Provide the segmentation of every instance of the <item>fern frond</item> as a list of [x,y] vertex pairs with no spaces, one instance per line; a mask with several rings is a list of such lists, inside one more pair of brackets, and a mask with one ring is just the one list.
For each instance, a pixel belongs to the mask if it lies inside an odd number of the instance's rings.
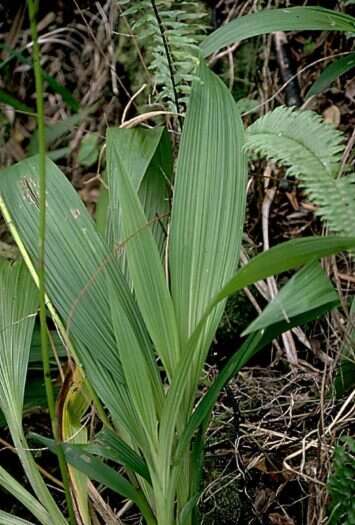
[[344,148],[344,135],[330,125],[323,122],[320,116],[311,111],[303,111],[280,107],[260,118],[248,128],[246,135],[246,147],[249,153],[266,158],[286,167],[288,175],[296,176],[312,201],[318,206],[317,213],[326,222],[332,231],[346,235],[354,235],[355,215],[355,175],[350,175],[339,178],[335,178],[339,171],[341,158]]
[[[166,104],[171,111],[182,111],[186,105],[189,97],[191,84],[195,77],[195,73],[198,62],[198,45],[202,38],[205,31],[204,19],[206,15],[200,2],[165,0],[155,0],[154,5],[151,0],[119,0],[120,5],[126,17],[130,21],[132,30],[144,48],[144,55],[148,62],[148,67],[153,73],[155,85],[156,102]],[[155,15],[154,7],[155,5],[159,14],[159,19]]]

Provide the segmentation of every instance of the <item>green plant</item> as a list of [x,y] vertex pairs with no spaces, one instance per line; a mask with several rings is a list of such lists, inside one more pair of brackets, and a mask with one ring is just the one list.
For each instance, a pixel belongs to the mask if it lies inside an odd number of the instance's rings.
[[318,79],[314,83],[311,87],[306,96],[306,99],[316,95],[329,88],[331,84],[341,76],[351,70],[355,68],[355,53],[347,53],[346,55],[334,61],[324,69]]
[[[287,168],[286,175],[295,176],[313,203],[317,206],[316,212],[331,231],[343,235],[352,235],[354,231],[355,217],[355,175],[347,173],[341,176],[342,162],[345,146],[345,136],[331,125],[324,123],[316,113],[309,111],[303,111],[280,107],[258,119],[248,128],[246,135],[246,149],[253,156],[263,156]],[[340,395],[350,389],[354,383],[353,319],[355,303],[353,303],[350,314],[350,331],[344,342],[339,369],[334,384],[336,394]],[[350,253],[354,258],[354,250]]]
[[352,525],[355,521],[354,495],[355,493],[355,442],[354,438],[348,437],[339,440],[335,448],[333,459],[333,466],[327,485],[330,498],[329,513],[329,525],[336,525],[340,524],[347,525]]
[[[1,209],[33,278],[38,285],[41,253],[37,243],[39,226],[45,209],[45,262],[46,306],[76,366],[69,392],[62,396],[60,436],[65,443],[37,436],[42,443],[58,454],[63,452],[70,467],[71,485],[77,511],[85,525],[91,523],[88,508],[88,477],[135,502],[148,525],[189,525],[199,523],[197,504],[199,496],[204,437],[212,409],[222,388],[252,356],[284,331],[321,315],[338,304],[337,295],[316,259],[355,247],[355,237],[304,238],[285,243],[257,256],[237,272],[245,209],[247,171],[244,129],[235,102],[225,86],[200,59],[183,128],[174,181],[172,151],[166,132],[160,129],[109,129],[107,135],[108,210],[103,214],[106,233],[103,239],[75,191],[60,170],[48,158],[43,168],[43,129],[41,134],[42,154],[25,160],[3,171],[0,177]],[[231,358],[197,406],[198,385],[207,354],[229,296],[266,277],[302,267],[245,333],[249,336]],[[51,500],[34,490],[41,505],[0,469],[0,483],[10,489],[42,523],[46,523]],[[92,402],[104,427],[88,444],[86,432],[78,434],[81,419]],[[296,27],[300,27],[300,14],[311,12],[312,28],[333,29],[328,11],[297,10]],[[254,14],[244,35],[265,31]],[[11,387],[23,393],[26,369]],[[66,522],[53,503],[56,524]],[[47,186],[44,194],[39,175],[47,172]],[[21,325],[17,315],[10,325],[15,334]],[[129,474],[127,479],[112,463],[123,465]],[[343,29],[354,23],[351,18],[341,17]],[[215,51],[221,40],[215,41],[209,40],[208,49]],[[276,24],[292,19],[293,9]],[[169,200],[172,182],[174,188],[170,215]],[[5,309],[13,304],[4,298]],[[17,418],[21,418],[22,408],[19,404]],[[253,29],[253,19],[260,25]],[[236,40],[241,35],[233,30]],[[6,406],[1,406],[7,419]]]
[[140,43],[145,49],[144,53],[148,63],[148,67],[152,74],[157,92],[154,98],[158,102],[167,104],[168,109],[174,112],[182,111],[186,104],[198,62],[198,47],[207,26],[202,22],[206,15],[201,2],[165,0],[118,0],[123,12],[131,24],[133,33],[137,35]]
[[258,119],[247,129],[246,148],[251,154],[264,156],[287,167],[287,175],[294,176],[298,179],[311,199],[317,206],[316,213],[325,220],[331,231],[344,235],[352,235],[354,231],[355,215],[355,174],[349,174],[339,177],[342,155],[344,151],[344,136],[331,125],[325,124],[315,112],[294,110],[288,108],[280,107]]

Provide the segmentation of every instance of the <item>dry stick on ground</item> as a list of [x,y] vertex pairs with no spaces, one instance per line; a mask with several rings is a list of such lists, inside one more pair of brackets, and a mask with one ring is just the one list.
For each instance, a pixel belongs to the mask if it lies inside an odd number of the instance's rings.
[[96,488],[90,480],[88,486],[90,499],[94,505],[96,511],[101,517],[104,521],[105,525],[124,525],[124,524],[118,515],[116,515],[108,504],[104,500]]
[[[304,473],[304,469],[306,458],[306,453],[309,449],[318,447],[320,442],[322,447],[327,450],[332,448],[332,446],[326,443],[324,439],[328,436],[333,437],[336,428],[345,423],[347,424],[354,419],[355,405],[354,401],[355,395],[355,390],[353,390],[344,402],[333,421],[325,428],[321,435],[321,441],[317,438],[308,441],[311,435],[317,433],[319,429],[314,429],[307,434],[302,440],[302,447],[286,457],[283,462],[284,467],[288,470],[305,479],[322,486],[326,484],[320,480],[308,475]],[[301,461],[299,466],[299,470],[296,469],[289,464],[290,460],[301,455]]]
[[[270,248],[269,239],[269,222],[270,208],[276,192],[276,187],[268,188],[268,186],[271,174],[271,167],[267,166],[265,170],[265,195],[262,206],[262,225],[264,252]],[[285,349],[285,352],[288,360],[291,365],[298,365],[298,360],[295,343],[291,331],[288,331],[282,334],[282,338]],[[272,276],[267,279],[271,300],[278,294],[278,289],[275,277]]]

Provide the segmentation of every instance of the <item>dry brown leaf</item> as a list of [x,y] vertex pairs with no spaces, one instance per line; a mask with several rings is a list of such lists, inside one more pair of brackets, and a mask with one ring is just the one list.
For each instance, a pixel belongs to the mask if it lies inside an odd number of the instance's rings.
[[341,118],[341,114],[339,108],[335,105],[333,105],[329,107],[323,112],[324,119],[326,123],[332,124],[336,127],[340,126]]

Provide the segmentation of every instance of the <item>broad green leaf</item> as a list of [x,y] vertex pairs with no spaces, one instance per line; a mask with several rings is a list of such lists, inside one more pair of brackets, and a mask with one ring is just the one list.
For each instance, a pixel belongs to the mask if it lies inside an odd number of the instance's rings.
[[[60,315],[67,328],[67,335],[72,337],[79,360],[97,394],[109,408],[115,422],[131,432],[140,443],[144,442],[143,436],[139,436],[140,429],[127,392],[112,325],[108,286],[115,289],[121,300],[122,307],[146,353],[151,352],[151,344],[136,305],[127,285],[124,277],[98,235],[92,220],[77,194],[66,178],[49,159],[46,166],[48,175],[47,190],[46,279],[48,296]],[[35,269],[37,264],[38,200],[38,156],[26,160],[0,173],[0,190],[2,197],[2,209],[11,216],[11,225],[32,259]]]
[[[107,139],[107,159],[108,207],[108,218],[106,234],[109,245],[114,248],[125,271],[127,273],[122,224],[120,209],[120,196],[118,191],[117,170],[115,155],[119,156],[130,180],[141,201],[146,216],[161,253],[163,252],[165,233],[167,226],[167,216],[169,212],[169,186],[172,175],[172,152],[170,140],[167,131],[162,128],[149,129],[136,127],[131,129],[115,128],[110,128]],[[119,248],[122,242],[122,249]]]
[[309,30],[354,32],[355,28],[355,19],[351,16],[332,10],[319,7],[290,7],[292,8],[268,9],[262,10],[256,13],[236,18],[215,31],[211,34],[202,42],[201,47],[204,57],[234,43],[245,39],[264,34],[280,31],[304,31]]
[[[175,366],[179,358],[179,342],[174,309],[163,268],[161,259],[156,242],[150,229],[139,197],[128,174],[120,153],[115,149],[115,162],[113,166],[117,187],[120,197],[120,203],[123,237],[125,241],[129,273],[132,280],[134,290],[141,313],[149,332],[155,348],[163,363],[169,377],[171,377]],[[107,136],[110,137],[110,129]]]
[[[172,293],[182,339],[186,341],[196,327],[211,299],[231,277],[238,264],[241,239],[244,222],[247,172],[245,156],[243,152],[244,140],[244,132],[242,122],[234,101],[228,90],[221,80],[209,70],[202,60],[197,79],[194,84],[182,136],[177,165],[177,169],[173,201],[169,247],[169,262]],[[207,339],[213,336],[223,312],[223,304],[213,312],[206,325]]]
[[7,491],[21,503],[24,507],[28,509],[37,520],[43,525],[52,525],[53,523],[52,518],[46,510],[25,487],[9,474],[4,468],[0,466],[0,486]]
[[[169,262],[172,293],[182,341],[186,342],[203,315],[211,299],[235,271],[238,261],[244,219],[246,191],[246,160],[243,153],[244,131],[234,100],[226,87],[218,77],[209,71],[205,63],[201,61],[198,78],[193,86],[179,153],[174,194],[169,245]],[[224,305],[220,305],[203,325],[203,342],[198,339],[183,352],[189,352],[189,366],[184,369],[185,373],[176,379],[174,374],[172,387],[169,391],[167,401],[164,405],[159,437],[162,451],[161,458],[167,484],[169,476],[169,460],[174,439],[176,425],[180,412],[180,400],[184,399],[188,411],[195,393],[205,355],[223,312]]]
[[[72,446],[64,443],[62,446],[67,461],[77,469],[85,474],[89,478],[102,484],[117,493],[135,503],[144,515],[149,517],[151,512],[143,494],[120,474],[115,470],[93,455],[82,451],[76,446]],[[44,437],[37,434],[32,433],[31,437],[42,443],[55,453],[57,452],[57,447],[53,440]]]
[[282,243],[254,257],[250,262],[237,272],[234,276],[215,297],[211,303],[208,309],[212,308],[220,301],[239,291],[243,288],[251,285],[260,280],[289,270],[301,266],[314,259],[318,259],[332,255],[344,251],[353,249],[355,246],[355,237],[348,237],[334,236],[322,237],[312,236],[293,240]]
[[244,331],[242,335],[247,335],[253,332],[262,330],[280,321],[285,321],[328,303],[336,303],[339,301],[338,296],[331,283],[317,261],[309,263],[293,276],[257,318]]
[[5,261],[0,261],[0,407],[5,417],[14,445],[18,451],[18,455],[27,477],[36,495],[45,508],[53,517],[59,525],[65,525],[66,521],[56,505],[45,484],[38,470],[25,440],[22,425],[22,417],[25,387],[32,334],[38,306],[38,294],[30,275],[24,263],[18,262],[11,264]]
[[122,315],[122,307],[118,295],[111,292],[111,313],[113,322],[113,326],[123,370],[130,398],[135,409],[140,422],[145,432],[145,439],[151,450],[155,450],[157,437],[159,416],[164,396],[158,369],[153,358],[148,362],[143,349],[139,343],[135,334],[124,315]]
[[305,98],[307,99],[320,93],[329,88],[331,84],[341,76],[355,67],[355,53],[349,53],[347,55],[337,59],[324,69],[317,80],[313,84],[307,93]]
[[149,482],[151,482],[148,468],[146,463],[138,453],[136,452],[129,446],[114,432],[111,429],[105,428],[95,437],[95,440],[85,445],[72,445],[78,452],[87,453],[91,455],[98,456],[102,459],[110,460],[123,466],[129,470],[139,475]]
[[0,387],[0,406],[5,415],[10,427],[15,426],[21,421],[29,355],[32,335],[38,304],[37,292],[29,273],[23,263],[18,263],[11,264],[1,259],[0,264]]

